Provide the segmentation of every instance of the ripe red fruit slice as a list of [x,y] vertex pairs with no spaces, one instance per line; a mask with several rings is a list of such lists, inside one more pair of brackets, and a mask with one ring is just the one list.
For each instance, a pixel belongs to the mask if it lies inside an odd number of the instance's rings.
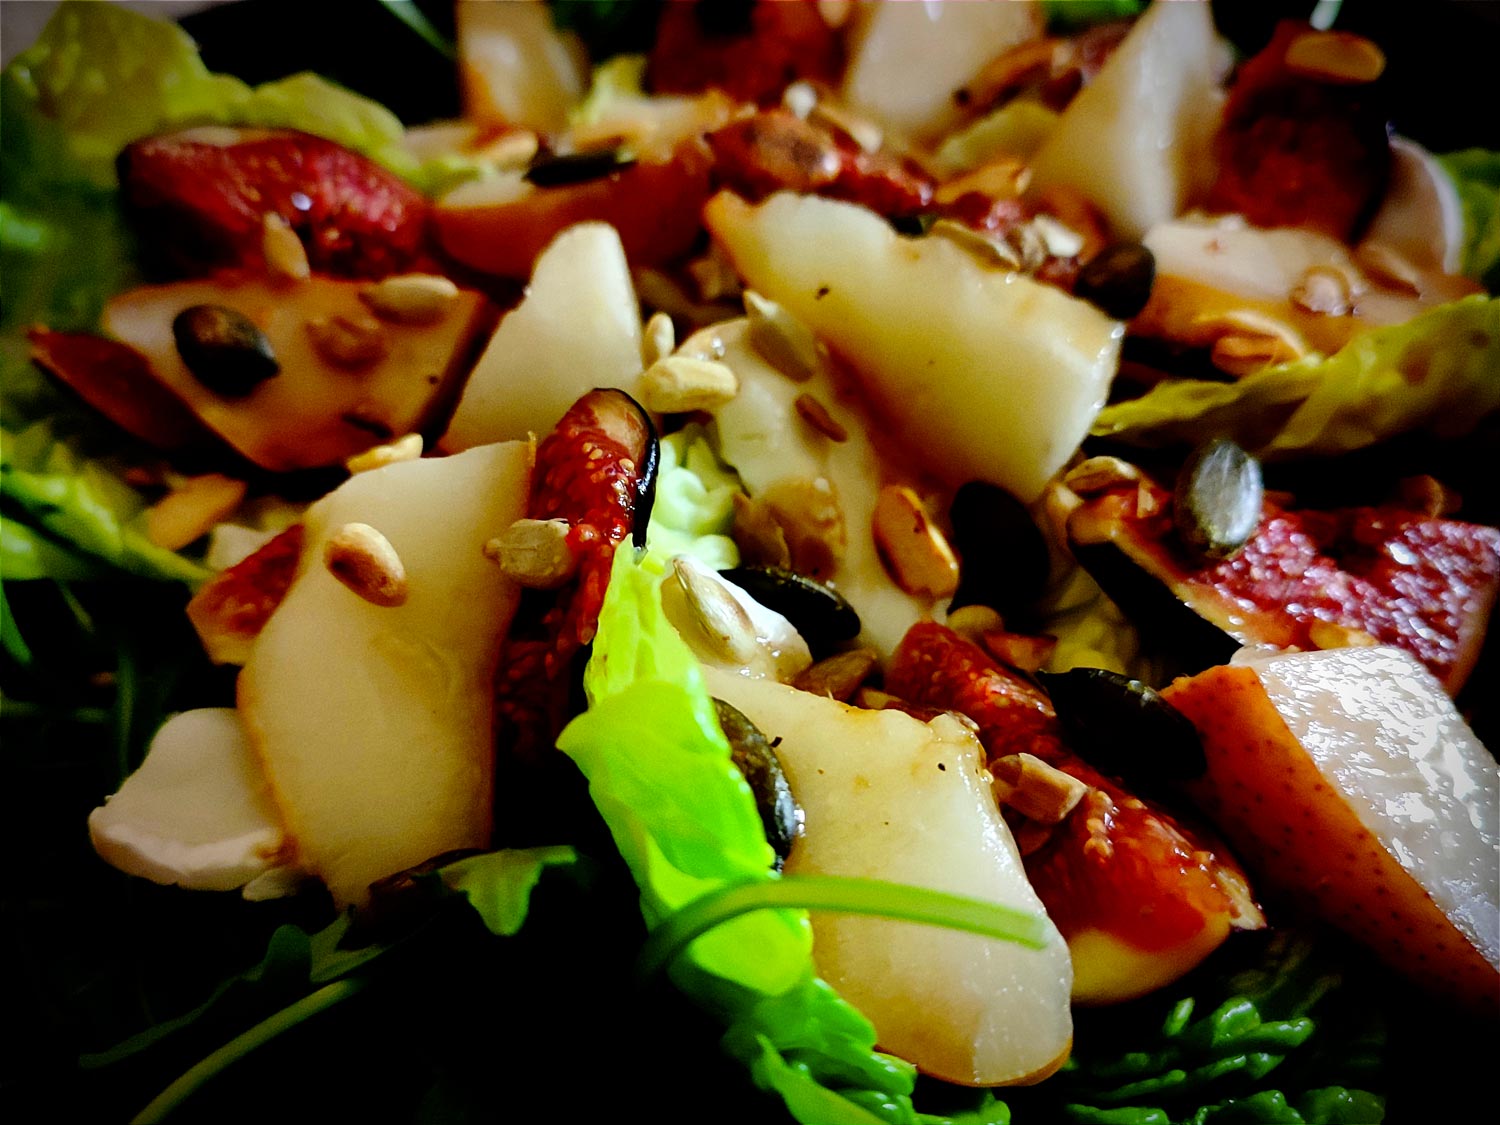
[[1349,241],[1370,217],[1384,192],[1390,172],[1391,154],[1386,128],[1387,119],[1377,83],[1320,76],[1288,64],[1289,50],[1296,59],[1295,43],[1323,35],[1301,21],[1281,21],[1269,45],[1240,68],[1226,107],[1216,146],[1220,169],[1207,201],[1213,210],[1242,213],[1253,224],[1266,227],[1306,227]]
[[428,201],[417,189],[365,157],[331,141],[299,132],[229,131],[232,143],[212,143],[198,130],[143,139],[126,147],[118,161],[122,198],[128,213],[143,234],[146,250],[161,255],[172,269],[194,275],[218,268],[263,268],[262,235],[265,213],[279,214],[303,240],[312,269],[340,276],[377,278],[417,267],[425,259]]
[[298,523],[277,535],[239,563],[227,568],[200,587],[188,604],[186,611],[208,654],[215,663],[241,665],[247,660],[254,640],[285,596],[297,572],[304,540],[304,527]]
[[738,2],[703,0],[697,3],[664,4],[648,66],[649,87],[656,93],[694,93],[717,87],[740,99],[764,104],[776,101],[787,85],[800,78],[835,83],[843,65],[838,37],[809,0]]
[[1090,790],[1041,845],[1024,857],[1027,875],[1074,954],[1075,1002],[1111,1002],[1137,996],[1175,980],[1201,962],[1235,928],[1256,928],[1265,924],[1237,865],[1217,845],[1156,806],[1142,801],[1077,757],[1063,744],[1059,722],[1044,692],[1001,666],[983,650],[936,622],[914,625],[896,650],[886,676],[886,690],[910,702],[958,711],[974,721],[990,760],[1025,751],[1087,784]]
[[[1394,506],[1315,511],[1286,509],[1267,499],[1258,529],[1237,556],[1208,566],[1197,566],[1187,557],[1172,531],[1171,495],[1148,481],[1144,505],[1135,486],[1094,497],[1069,518],[1069,533],[1079,560],[1121,606],[1141,620],[1164,622],[1174,600],[1208,623],[1200,668],[1226,659],[1236,643],[1308,650],[1378,642],[1407,650],[1424,663],[1452,695],[1461,688],[1478,657],[1500,582],[1500,529],[1430,516]],[[1217,644],[1209,634],[1222,630]]]
[[550,595],[528,590],[533,606],[524,605],[503,650],[497,682],[497,729],[500,746],[526,760],[535,760],[551,747],[564,720],[574,658],[594,637],[616,545],[650,514],[642,499],[642,481],[651,476],[655,437],[649,418],[626,393],[610,389],[596,389],[579,398],[537,450],[527,517],[541,520],[564,519],[570,526],[567,543],[578,564],[574,575],[539,613],[535,602]]

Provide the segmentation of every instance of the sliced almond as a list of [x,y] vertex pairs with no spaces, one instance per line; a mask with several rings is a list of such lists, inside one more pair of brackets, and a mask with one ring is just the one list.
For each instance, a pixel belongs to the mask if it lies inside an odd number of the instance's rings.
[[916,491],[904,486],[886,485],[879,493],[872,519],[874,538],[881,557],[896,584],[906,593],[940,598],[953,595],[958,585],[958,561],[946,538],[933,522]]
[[1032,754],[1020,753],[999,758],[990,763],[994,791],[998,801],[1031,820],[1048,825],[1060,823],[1079,803],[1090,789],[1086,783],[1054,767]]
[[208,474],[189,478],[150,508],[146,514],[147,535],[152,543],[169,550],[180,550],[204,535],[238,508],[247,493],[247,482],[218,474]]
[[348,523],[339,528],[327,542],[324,552],[324,563],[329,572],[354,593],[372,604],[383,607],[395,607],[403,604],[409,595],[405,568],[391,543],[375,528],[363,523]]

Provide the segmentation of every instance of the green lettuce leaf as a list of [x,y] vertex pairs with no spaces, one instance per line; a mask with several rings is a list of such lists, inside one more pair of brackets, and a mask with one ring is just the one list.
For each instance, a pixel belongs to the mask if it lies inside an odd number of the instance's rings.
[[[33,531],[65,545],[65,549],[139,576],[196,583],[208,577],[209,571],[199,563],[151,543],[144,529],[145,500],[106,464],[83,455],[75,443],[60,437],[51,423],[42,420],[18,431],[0,427],[0,492],[11,518],[19,518]],[[26,576],[7,572],[6,579]]]
[[648,531],[650,549],[667,557],[686,553],[719,571],[739,564],[739,550],[730,535],[733,523],[735,495],[743,491],[736,474],[721,463],[712,450],[703,427],[694,424],[661,439],[656,495]]
[[[622,550],[617,554],[584,684],[590,708],[567,726],[557,744],[586,774],[593,798],[640,887],[642,913],[651,927],[715,889],[778,878],[770,869],[772,856],[748,785],[733,764],[695,659],[661,612],[659,589],[665,570],[659,559]],[[781,1094],[801,1121],[829,1122],[914,1121],[909,1097],[915,1076],[908,1065],[874,1052],[874,1027],[813,975],[810,924],[801,911],[761,910],[735,917],[696,938],[669,969],[674,980],[731,1025],[724,1046],[748,1065],[758,1083]]]
[[1106,407],[1096,419],[1090,434],[1145,446],[1192,444],[1215,436],[1229,437],[1257,455],[1270,459],[1299,455],[1329,455],[1350,452],[1410,431],[1426,431],[1442,439],[1464,436],[1481,419],[1500,408],[1500,300],[1478,295],[1430,310],[1404,324],[1380,328],[1361,335],[1331,357],[1315,355],[1253,373],[1231,384],[1187,379],[1160,384],[1141,397]]
[[1464,274],[1481,281],[1492,292],[1500,292],[1500,152],[1475,148],[1438,156],[1438,161],[1451,178],[1459,194],[1464,214],[1466,238],[1463,266]]

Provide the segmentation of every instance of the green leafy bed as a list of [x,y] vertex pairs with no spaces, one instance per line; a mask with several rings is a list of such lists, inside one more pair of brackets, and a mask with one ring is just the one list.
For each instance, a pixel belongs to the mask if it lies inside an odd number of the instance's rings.
[[[1078,1018],[1074,1060],[1036,1089],[997,1094],[933,1084],[875,1048],[871,1025],[814,974],[805,907],[891,914],[1029,942],[1037,919],[984,904],[872,882],[777,878],[748,790],[733,768],[695,666],[659,611],[660,562],[620,553],[585,682],[590,704],[560,742],[588,789],[554,845],[464,857],[405,879],[372,920],[338,917],[317,893],[259,905],[131,881],[96,861],[86,840],[85,817],[136,766],[152,731],[173,709],[230,703],[233,680],[204,660],[181,612],[188,588],[206,572],[196,560],[154,548],[142,533],[143,500],[119,475],[143,451],[105,430],[30,368],[22,330],[37,319],[67,330],[93,327],[106,297],[134,279],[134,246],[116,208],[112,159],[121,144],[148,131],[205,121],[302,127],[351,144],[431,190],[467,168],[416,165],[400,146],[401,124],[381,107],[307,74],[257,88],[207,72],[181,30],[103,4],[65,4],[43,38],[0,76],[0,269],[5,292],[0,327],[0,545],[5,843],[12,864],[3,903],[5,1070],[0,1112],[8,1120],[239,1119],[570,1120],[639,1113],[653,1120],[856,1122],[1375,1122],[1382,1119],[1381,1066],[1464,1066],[1467,1027],[1421,1025],[1416,1003],[1333,938],[1242,936],[1171,994]],[[682,480],[683,505],[723,509],[720,483]],[[678,528],[718,553],[712,522]],[[695,475],[692,449],[674,456],[675,471]]]

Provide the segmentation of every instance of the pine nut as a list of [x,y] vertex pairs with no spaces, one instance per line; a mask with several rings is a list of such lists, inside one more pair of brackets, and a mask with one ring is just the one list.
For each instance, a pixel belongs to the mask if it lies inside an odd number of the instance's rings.
[[408,596],[408,585],[404,567],[394,548],[382,533],[364,523],[348,523],[339,528],[327,542],[324,552],[324,564],[328,571],[355,594],[372,604],[383,607],[394,607],[404,604]]
[[408,274],[390,277],[361,289],[359,297],[377,316],[393,322],[409,324],[428,324],[441,320],[459,297],[458,287],[446,277],[426,274]]

